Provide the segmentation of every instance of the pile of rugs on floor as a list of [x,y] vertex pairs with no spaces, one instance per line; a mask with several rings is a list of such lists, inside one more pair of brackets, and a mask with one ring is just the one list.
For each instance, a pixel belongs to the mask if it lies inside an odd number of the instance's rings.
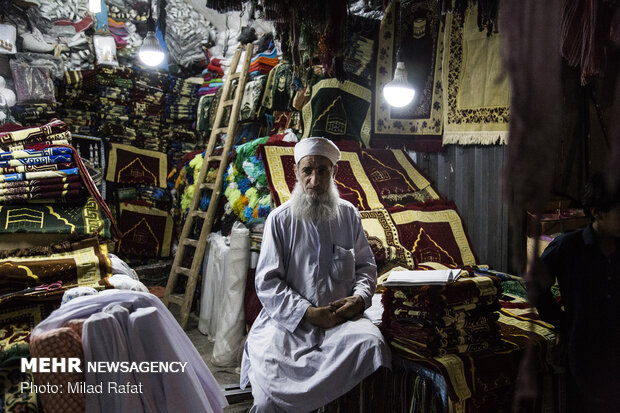
[[392,346],[402,352],[424,357],[430,357],[458,353],[471,353],[496,347],[501,343],[500,327],[497,322],[499,315],[499,299],[502,291],[499,278],[483,276],[468,278],[462,276],[454,282],[443,285],[429,285],[400,287],[394,286],[386,287],[382,300],[384,308],[381,330]]

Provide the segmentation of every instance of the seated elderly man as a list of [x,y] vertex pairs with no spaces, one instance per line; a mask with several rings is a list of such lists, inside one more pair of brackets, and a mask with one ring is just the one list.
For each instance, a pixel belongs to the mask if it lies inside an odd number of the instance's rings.
[[334,180],[341,151],[330,141],[323,138],[308,138],[295,145],[294,153],[297,182],[290,199],[272,212],[267,218],[256,274],[256,291],[264,307],[250,330],[244,351],[241,373],[241,387],[251,383],[254,402],[251,412],[276,412],[283,411],[306,412],[319,408],[345,393],[381,366],[390,366],[390,352],[379,330],[362,314],[370,305],[376,286],[376,264],[362,227],[360,214],[352,204],[340,198]]

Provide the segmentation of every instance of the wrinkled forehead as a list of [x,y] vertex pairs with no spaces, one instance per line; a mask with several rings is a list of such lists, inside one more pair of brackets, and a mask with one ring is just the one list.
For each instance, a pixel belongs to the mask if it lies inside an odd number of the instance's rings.
[[308,168],[308,167],[312,168],[325,167],[331,167],[332,165],[331,161],[327,157],[320,155],[309,155],[302,158],[297,165],[298,169]]

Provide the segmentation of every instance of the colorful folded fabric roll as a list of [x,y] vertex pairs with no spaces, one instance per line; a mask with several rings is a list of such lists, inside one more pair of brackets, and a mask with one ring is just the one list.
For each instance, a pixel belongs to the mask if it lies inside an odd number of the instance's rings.
[[5,204],[26,202],[32,200],[52,200],[55,202],[66,202],[64,203],[82,202],[81,196],[85,196],[84,192],[79,189],[52,191],[48,192],[28,193],[20,194],[0,195],[0,203]]
[[23,141],[32,141],[36,139],[41,139],[46,140],[51,135],[69,131],[67,124],[57,119],[53,119],[45,125],[29,128],[19,130],[10,132],[0,133],[0,144],[3,145]]
[[[22,173],[26,172],[47,171],[54,171],[64,169],[68,169],[76,167],[76,164],[72,162],[63,162],[61,163],[39,164],[28,165],[10,166],[0,167],[0,174]],[[37,157],[32,159],[38,159]]]

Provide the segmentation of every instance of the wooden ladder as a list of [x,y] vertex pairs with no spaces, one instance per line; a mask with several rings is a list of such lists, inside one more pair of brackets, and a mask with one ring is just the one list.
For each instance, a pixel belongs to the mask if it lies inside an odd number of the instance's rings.
[[[198,179],[195,182],[195,189],[188,215],[184,224],[178,247],[166,287],[163,303],[167,306],[171,303],[181,305],[180,324],[185,330],[187,324],[207,244],[207,238],[210,233],[217,209],[222,187],[224,174],[227,167],[227,158],[235,139],[235,134],[240,108],[253,50],[253,44],[248,44],[245,48],[245,52],[240,71],[237,71],[243,50],[239,49],[235,52],[229,72],[225,80],[221,97]],[[184,294],[173,294],[180,274],[188,278]],[[207,211],[200,211],[199,206],[204,190],[211,192],[209,204]],[[207,182],[208,171],[213,163],[218,163],[217,176],[215,182]],[[224,145],[221,155],[214,155],[214,150],[219,136],[225,132]],[[187,247],[194,250],[191,267],[183,267],[183,262]],[[199,238],[194,240],[191,236],[194,225],[199,218],[203,220],[200,232]],[[225,111],[227,107],[232,107],[227,127],[222,125]],[[238,81],[233,98],[229,98],[234,79]]]

